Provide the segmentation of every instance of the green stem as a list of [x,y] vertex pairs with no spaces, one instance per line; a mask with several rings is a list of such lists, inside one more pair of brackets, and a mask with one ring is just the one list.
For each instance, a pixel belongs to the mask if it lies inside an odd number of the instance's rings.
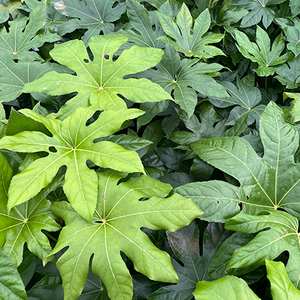
[[47,236],[47,237],[53,241],[57,242],[57,239],[55,238],[47,232],[45,231],[42,232]]
[[35,101],[31,95],[30,94],[32,107],[33,109],[35,105]]

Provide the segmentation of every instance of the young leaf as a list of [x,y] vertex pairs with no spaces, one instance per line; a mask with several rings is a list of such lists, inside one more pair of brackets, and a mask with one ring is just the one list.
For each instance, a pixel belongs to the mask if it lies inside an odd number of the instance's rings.
[[60,182],[58,178],[52,182],[48,188],[43,190],[35,197],[30,200],[26,203],[16,206],[8,216],[6,205],[7,207],[7,192],[12,175],[12,170],[4,159],[0,153],[0,170],[1,174],[0,195],[0,248],[13,259],[16,266],[20,265],[22,261],[24,244],[26,242],[29,250],[43,260],[52,250],[47,237],[41,230],[56,231],[61,227],[51,218],[50,201],[46,200],[45,198],[51,190],[56,188]]
[[256,38],[257,44],[250,41],[247,35],[241,31],[235,30],[235,36],[238,43],[236,46],[243,56],[249,59],[254,62],[257,62],[259,66],[258,68],[254,70],[259,76],[266,76],[273,75],[275,71],[274,67],[282,64],[288,60],[292,56],[288,53],[286,53],[281,56],[280,55],[283,50],[285,46],[284,39],[282,33],[276,37],[274,41],[271,49],[270,39],[266,31],[257,26],[256,34]]
[[170,36],[173,39],[163,36],[158,39],[170,44],[178,51],[184,53],[188,57],[210,58],[219,55],[226,55],[218,48],[207,44],[216,43],[223,39],[223,34],[212,33],[204,35],[209,29],[211,23],[210,14],[207,8],[196,18],[191,34],[192,23],[193,25],[193,19],[185,3],[183,3],[180,11],[177,16],[176,24],[170,16],[157,12],[158,17],[163,28],[166,34]]
[[219,84],[211,77],[205,74],[219,71],[223,67],[220,65],[215,63],[211,64],[200,63],[198,59],[186,59],[180,60],[180,56],[172,46],[166,44],[165,54],[160,62],[156,67],[157,70],[149,70],[143,73],[143,75],[162,86],[167,91],[171,93],[173,90],[174,99],[177,104],[188,114],[188,118],[192,116],[197,102],[197,97],[196,90],[204,95],[209,96],[225,97],[228,96],[224,87]]
[[0,51],[9,54],[13,59],[17,59],[25,61],[41,60],[41,57],[34,51],[27,51],[35,47],[37,48],[42,46],[46,42],[53,42],[57,41],[61,39],[59,35],[47,33],[41,36],[36,33],[43,27],[46,16],[46,2],[42,1],[36,9],[30,13],[29,22],[26,26],[28,19],[24,17],[22,18],[18,18],[10,22],[9,32],[6,32],[6,28],[4,26],[0,31]]
[[[265,211],[258,215],[249,215],[241,213],[237,215],[230,220],[225,225],[226,229],[246,233],[251,233],[260,232],[245,246],[235,250],[229,263],[226,269],[233,268],[242,268],[257,263],[261,264],[264,263],[264,258],[272,260],[279,256],[284,251],[289,251],[289,259],[287,263],[286,268],[289,277],[294,285],[299,288],[300,284],[299,279],[300,272],[298,267],[300,262],[300,248],[298,228],[298,219],[282,211]],[[268,230],[263,230],[268,228]]]
[[234,299],[245,300],[260,300],[251,289],[243,279],[233,276],[228,275],[220,279],[210,282],[205,281],[201,281],[197,283],[197,288],[193,294],[196,300],[208,299],[213,300],[230,300]]
[[299,87],[300,85],[300,66],[299,68],[300,62],[300,56],[298,56],[298,57],[288,61],[284,64],[280,66],[275,69],[278,75],[274,77],[282,84],[285,85],[286,90],[287,89],[295,89]]
[[271,285],[271,289],[272,295],[273,300],[290,299],[295,299],[299,298],[300,300],[300,292],[291,282],[287,274],[285,267],[283,263],[279,261],[278,262],[272,261],[265,259],[265,261],[267,272],[267,276],[270,281]]
[[[178,282],[177,275],[173,268],[168,254],[156,248],[151,242],[147,235],[140,230],[142,226],[153,230],[166,229],[170,231],[174,231],[189,224],[193,219],[202,213],[190,200],[176,194],[168,198],[163,199],[171,190],[170,186],[159,182],[147,176],[143,176],[118,184],[121,175],[116,172],[98,173],[99,181],[99,196],[92,224],[83,219],[72,208],[67,202],[54,203],[52,207],[54,213],[64,218],[66,224],[59,237],[58,242],[52,253],[53,254],[68,246],[68,249],[57,262],[57,266],[61,273],[63,280],[65,299],[77,299],[81,293],[88,271],[88,267],[92,254],[92,271],[99,276],[104,283],[111,299],[132,299],[132,282],[130,274],[120,254],[120,250],[133,261],[136,270],[153,280],[158,280],[164,282]],[[143,201],[138,201],[145,197],[150,199]]]
[[91,221],[95,209],[97,198],[97,177],[95,172],[87,167],[86,162],[88,159],[97,165],[102,167],[115,169],[119,171],[132,172],[144,172],[143,167],[137,153],[132,151],[128,151],[113,142],[105,141],[94,143],[95,139],[108,136],[120,128],[123,122],[128,119],[137,117],[142,113],[140,110],[130,109],[115,111],[108,111],[102,112],[97,120],[88,126],[86,124],[89,119],[94,115],[95,110],[92,106],[87,108],[79,108],[71,115],[63,121],[48,119],[30,110],[20,110],[24,115],[44,124],[53,136],[50,137],[40,132],[35,131],[31,132],[25,131],[12,136],[7,136],[0,140],[0,148],[11,150],[18,152],[27,152],[31,153],[42,151],[49,153],[49,155],[36,160],[27,166],[25,170],[13,177],[9,190],[8,210],[15,206],[28,200],[37,194],[41,188],[46,187],[51,181],[61,166],[67,165],[67,171],[65,176],[64,191],[70,202],[76,211],[80,213],[85,219]]
[[1,285],[0,294],[0,299],[28,300],[27,299],[25,288],[19,273],[16,267],[10,257],[1,250],[0,251],[0,287]]
[[260,135],[264,148],[264,154],[263,158],[259,157],[248,142],[244,139],[239,137],[229,137],[199,140],[191,145],[191,147],[201,159],[229,174],[239,181],[244,190],[247,197],[239,200],[243,203],[243,210],[248,213],[255,214],[267,208],[281,208],[296,216],[300,216],[300,203],[297,196],[299,192],[299,183],[300,165],[294,163],[294,155],[299,145],[299,137],[295,127],[284,120],[283,112],[274,102],[270,102],[263,113],[260,118]]
[[61,74],[54,72],[48,73],[41,78],[24,86],[23,92],[41,92],[51,95],[60,95],[75,92],[79,93],[70,100],[59,110],[58,117],[65,118],[78,107],[86,106],[90,103],[97,106],[100,110],[115,109],[122,109],[126,108],[126,104],[119,94],[134,102],[153,102],[160,101],[171,98],[169,94],[156,84],[146,79],[122,78],[126,75],[143,71],[157,64],[160,60],[163,54],[162,49],[144,48],[134,46],[129,49],[124,50],[117,60],[113,61],[114,54],[127,39],[124,35],[108,35],[104,36],[93,36],[89,45],[94,57],[92,62],[82,41],[74,40],[55,46],[51,53],[53,59],[75,71],[77,75]]
[[92,36],[99,35],[101,31],[105,35],[114,32],[114,22],[119,19],[121,15],[125,12],[125,3],[119,3],[119,1],[113,0],[102,0],[98,1],[90,0],[81,1],[77,0],[58,0],[53,3],[55,9],[60,13],[70,18],[69,21],[63,23],[59,28],[58,32],[61,36],[80,28],[87,29],[82,38],[83,42],[87,44]]
[[272,22],[275,16],[275,12],[274,8],[276,9],[275,5],[283,2],[286,0],[233,0],[231,3],[230,8],[235,9],[245,9],[250,10],[248,14],[244,17],[241,23],[241,27],[250,27],[253,25],[258,24],[261,20],[266,29]]

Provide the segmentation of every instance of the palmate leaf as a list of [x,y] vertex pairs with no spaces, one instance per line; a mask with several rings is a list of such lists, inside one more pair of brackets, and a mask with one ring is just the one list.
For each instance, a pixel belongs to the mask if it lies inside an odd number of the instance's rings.
[[[270,102],[263,113],[260,118],[260,135],[264,148],[264,154],[263,158],[259,157],[248,142],[244,139],[239,137],[229,137],[199,140],[190,146],[201,159],[229,174],[239,181],[244,191],[242,194],[237,193],[232,199],[222,199],[226,202],[219,209],[230,205],[231,201],[237,202],[241,202],[244,212],[252,214],[256,214],[260,211],[270,208],[276,209],[281,208],[300,218],[300,203],[298,197],[300,185],[299,174],[300,176],[300,165],[294,163],[294,155],[299,145],[299,137],[296,128],[284,120],[283,112],[274,102]],[[201,201],[216,202],[219,198],[213,195],[204,199]],[[220,182],[220,186],[216,185],[212,188],[219,190],[221,194],[226,195],[222,192],[224,183]],[[225,210],[224,213],[230,214],[230,211]]]
[[41,191],[38,195],[27,202],[19,205],[13,208],[9,215],[7,212],[7,192],[12,175],[12,170],[1,154],[0,155],[0,170],[1,174],[0,191],[0,247],[5,253],[11,257],[17,266],[22,263],[24,243],[26,242],[29,250],[41,259],[45,258],[52,250],[47,237],[41,230],[56,231],[61,228],[50,216],[51,212],[50,207],[50,201],[46,200],[45,198],[51,190],[56,188],[60,183],[60,177],[56,178],[47,188]]
[[87,167],[86,161],[90,160],[97,165],[106,168],[129,172],[144,172],[142,164],[136,152],[128,151],[111,141],[92,142],[98,138],[109,136],[121,127],[122,123],[127,119],[134,118],[142,114],[141,110],[131,109],[102,112],[96,121],[87,126],[86,122],[94,115],[95,110],[92,106],[87,108],[79,108],[71,115],[63,121],[49,119],[37,114],[33,111],[26,109],[20,111],[25,115],[42,124],[51,132],[52,137],[36,131],[29,132],[25,131],[12,136],[7,136],[0,140],[0,148],[20,152],[32,153],[42,151],[49,153],[49,155],[36,160],[27,166],[25,170],[13,177],[9,190],[8,211],[13,207],[28,200],[37,194],[41,188],[45,187],[50,183],[60,167],[66,165],[67,169],[65,176],[64,191],[74,209],[78,212],[87,220],[91,221],[96,206],[98,189],[96,173]]
[[260,232],[247,245],[236,249],[233,254],[227,268],[241,268],[246,267],[252,264],[264,264],[264,259],[266,258],[272,260],[279,256],[282,252],[287,250],[289,253],[289,258],[285,268],[292,283],[298,288],[300,287],[300,272],[298,267],[300,263],[300,247],[298,227],[298,219],[282,211],[262,211],[259,215],[255,216],[242,213],[237,215],[228,221],[225,226],[226,229],[245,233],[253,233]]
[[254,70],[259,76],[266,76],[273,75],[275,71],[274,67],[282,64],[288,60],[292,56],[288,53],[286,53],[281,56],[280,55],[283,50],[285,46],[284,39],[282,33],[276,37],[272,45],[272,49],[270,51],[271,45],[270,39],[268,33],[258,26],[257,25],[256,36],[256,43],[251,42],[246,34],[240,31],[235,30],[235,37],[238,43],[236,46],[243,56],[249,59],[254,62],[258,63],[259,67]]
[[276,71],[277,75],[275,77],[281,84],[285,85],[286,90],[287,89],[295,89],[299,87],[300,85],[300,66],[299,68],[300,62],[300,56],[297,57],[288,61],[284,64],[278,67],[276,67]]
[[39,61],[33,61],[23,62],[23,61],[16,63],[14,61],[8,53],[2,53],[0,59],[0,102],[8,102],[15,99],[22,93],[21,91],[25,84],[35,80],[41,77],[46,73],[55,70],[59,72],[66,72],[66,68],[63,67],[57,64],[49,63],[42,63]]
[[77,107],[88,106],[88,104],[95,105],[101,110],[114,109],[114,110],[127,108],[125,102],[119,95],[119,94],[134,102],[155,102],[167,99],[171,99],[171,96],[158,85],[146,79],[135,79],[133,78],[123,79],[123,76],[143,71],[156,65],[160,60],[163,54],[162,49],[144,48],[134,46],[129,49],[124,50],[117,60],[113,61],[114,54],[127,39],[124,35],[108,35],[104,36],[93,36],[89,45],[94,57],[93,61],[91,61],[83,42],[78,40],[73,40],[56,46],[50,53],[53,59],[75,71],[77,75],[61,74],[54,72],[48,73],[41,78],[24,86],[23,92],[42,92],[49,95],[58,95],[78,92],[78,94],[70,100],[62,107],[58,113],[58,118],[64,118],[74,111]]
[[91,37],[97,35],[102,31],[104,35],[114,32],[114,22],[119,19],[121,15],[125,12],[125,3],[119,3],[119,1],[113,0],[86,0],[82,1],[76,0],[58,0],[53,3],[55,9],[65,16],[72,18],[68,21],[63,23],[58,30],[59,35],[64,35],[69,32],[71,32],[79,28],[87,29],[82,38],[85,44],[89,43]]
[[4,23],[5,22],[9,19],[9,15],[11,15],[14,19],[17,14],[18,16],[18,8],[20,8],[24,5],[18,0],[4,0],[0,1],[0,23]]
[[248,14],[244,17],[241,23],[241,27],[250,27],[253,25],[258,24],[261,20],[266,29],[272,22],[275,16],[274,8],[276,4],[280,4],[286,0],[233,0],[230,5],[230,8],[235,9],[245,9],[250,10]]
[[188,57],[210,58],[219,55],[225,55],[221,50],[214,46],[207,45],[209,44],[219,42],[225,35],[214,33],[206,34],[209,29],[211,23],[210,14],[207,8],[196,18],[191,34],[191,30],[193,23],[193,19],[185,3],[183,3],[181,9],[176,18],[176,24],[173,20],[172,17],[161,13],[157,12],[158,17],[165,33],[173,39],[163,36],[159,38],[159,39],[174,46],[176,50],[183,53]]
[[29,20],[29,23],[26,25],[28,18],[24,17],[22,18],[18,18],[10,22],[9,32],[6,32],[6,28],[4,26],[0,31],[0,53],[8,53],[14,59],[22,60],[24,61],[41,60],[41,57],[37,53],[33,51],[28,51],[32,48],[42,46],[46,42],[53,42],[57,41],[61,39],[59,35],[47,33],[44,35],[38,35],[37,33],[43,26],[45,20],[47,16],[46,11],[46,2],[42,1],[36,9],[30,13]]
[[[82,291],[88,272],[88,267],[92,254],[92,271],[101,278],[107,288],[109,297],[113,299],[132,300],[132,282],[130,274],[120,254],[120,250],[133,261],[135,269],[153,280],[158,280],[164,282],[178,282],[177,275],[172,266],[170,258],[167,253],[156,248],[151,242],[147,235],[140,230],[142,226],[153,230],[166,229],[170,231],[175,231],[188,224],[196,217],[202,213],[192,201],[176,194],[164,199],[171,190],[170,186],[157,181],[145,175],[117,184],[122,175],[112,171],[103,173],[98,173],[99,183],[99,196],[92,224],[88,222],[75,212],[67,202],[56,203],[52,205],[53,212],[63,218],[66,224],[59,237],[58,242],[52,253],[53,254],[68,246],[68,250],[58,260],[57,265],[63,279],[65,299],[77,299]],[[143,197],[150,198],[149,200],[139,201]]]
[[180,60],[180,56],[172,45],[166,45],[165,54],[160,62],[156,67],[157,71],[152,69],[143,73],[144,76],[161,85],[169,93],[173,92],[174,101],[187,113],[189,119],[191,117],[195,109],[197,102],[197,97],[196,90],[204,95],[209,96],[225,97],[228,96],[224,87],[217,83],[213,78],[206,74],[217,72],[222,69],[222,66],[216,63],[210,64],[200,63],[198,59],[186,59]]

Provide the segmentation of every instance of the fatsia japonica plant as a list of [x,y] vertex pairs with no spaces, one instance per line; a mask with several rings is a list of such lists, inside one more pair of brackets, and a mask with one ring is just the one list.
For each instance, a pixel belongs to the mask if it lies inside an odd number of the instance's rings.
[[0,282],[0,299],[51,300],[148,299],[152,300],[231,299],[300,299],[300,248],[299,235],[300,205],[299,196],[300,166],[299,128],[300,115],[299,66],[300,6],[298,0],[145,0],[2,0],[0,4]]

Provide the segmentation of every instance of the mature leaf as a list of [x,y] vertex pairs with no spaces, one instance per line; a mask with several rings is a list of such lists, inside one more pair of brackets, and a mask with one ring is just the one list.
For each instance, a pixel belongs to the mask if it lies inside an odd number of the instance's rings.
[[1,174],[0,195],[0,248],[11,257],[17,266],[21,264],[22,260],[24,243],[26,242],[29,250],[42,259],[48,255],[52,250],[47,237],[41,230],[56,231],[61,228],[50,216],[50,201],[46,200],[45,198],[49,192],[59,184],[59,178],[53,181],[48,188],[43,190],[35,197],[26,203],[16,206],[8,216],[6,205],[7,207],[7,192],[12,175],[12,170],[4,159],[0,153],[0,170]]
[[222,278],[211,282],[203,281],[198,282],[196,290],[193,294],[196,300],[208,299],[213,300],[236,300],[234,299],[243,300],[259,300],[259,299],[243,279],[233,276],[228,275],[228,276]]
[[92,36],[99,35],[101,31],[105,35],[114,32],[114,22],[119,19],[121,15],[125,12],[125,3],[119,3],[119,1],[113,0],[100,0],[96,1],[92,0],[86,0],[82,1],[76,0],[58,0],[53,3],[55,9],[63,15],[72,18],[68,21],[63,23],[59,28],[58,32],[61,36],[80,28],[87,29],[82,38],[83,42],[87,44]]
[[284,251],[289,251],[289,259],[286,266],[287,273],[293,284],[298,288],[300,287],[300,272],[298,267],[300,262],[300,248],[298,228],[298,219],[282,211],[265,211],[258,215],[238,214],[226,223],[225,228],[231,230],[246,233],[252,233],[259,232],[252,241],[251,241],[245,246],[235,250],[229,263],[227,268],[241,268],[246,267],[252,264],[264,264],[264,258],[272,260],[279,256]]
[[0,2],[1,3],[0,8],[0,23],[4,23],[5,22],[9,19],[9,15],[11,15],[14,19],[18,14],[18,8],[20,8],[22,7],[22,3],[18,0],[4,0]]
[[219,55],[226,55],[218,48],[207,44],[219,42],[224,36],[223,34],[212,33],[206,34],[210,26],[211,22],[209,11],[208,9],[204,10],[196,19],[191,34],[191,30],[193,23],[193,19],[185,3],[183,3],[180,11],[177,16],[175,24],[173,17],[157,12],[158,17],[163,28],[166,34],[170,36],[173,39],[163,36],[159,38],[159,39],[174,46],[176,50],[183,53],[188,57],[210,58]]
[[244,17],[241,23],[241,27],[250,27],[253,25],[258,24],[261,20],[266,29],[272,22],[275,16],[275,11],[274,9],[276,4],[280,4],[286,0],[233,0],[231,3],[230,8],[237,9],[245,9],[250,10],[248,14]]
[[[130,274],[120,254],[120,250],[133,261],[136,270],[153,280],[158,280],[164,282],[177,282],[178,278],[167,253],[157,249],[140,229],[142,226],[153,230],[166,229],[170,231],[174,231],[189,224],[191,220],[202,213],[190,200],[176,194],[166,199],[163,198],[171,191],[170,186],[159,182],[147,176],[143,176],[118,184],[121,175],[114,172],[98,173],[99,181],[99,195],[92,225],[75,212],[67,202],[54,203],[52,207],[54,213],[64,218],[66,224],[61,233],[57,244],[52,253],[55,253],[68,246],[68,250],[62,255],[57,264],[62,276],[65,295],[65,299],[77,299],[84,285],[88,271],[88,264],[93,254],[92,265],[93,273],[99,276],[104,283],[111,299],[132,299],[132,282]],[[145,197],[151,199],[143,201],[138,201]]]
[[53,59],[75,71],[77,76],[66,74],[59,74],[55,72],[48,73],[41,78],[31,83],[25,85],[23,92],[41,92],[51,95],[60,95],[75,92],[79,93],[70,100],[61,109],[58,114],[58,117],[66,117],[78,107],[85,106],[89,104],[98,106],[101,110],[114,109],[122,109],[126,108],[126,104],[119,94],[134,102],[153,102],[160,101],[171,98],[169,94],[156,84],[146,79],[122,78],[126,75],[143,71],[157,64],[160,60],[163,54],[162,49],[144,48],[134,46],[129,49],[124,50],[119,58],[113,62],[113,55],[118,49],[128,39],[123,35],[109,35],[105,36],[93,36],[89,45],[94,57],[92,62],[82,41],[74,40],[55,46],[51,53]]
[[296,58],[300,53],[300,47],[299,43],[300,37],[300,24],[298,23],[294,26],[288,26],[285,31],[287,37],[287,41],[289,42],[287,45],[287,49],[293,52]]
[[40,60],[42,59],[36,52],[32,51],[27,51],[35,47],[37,48],[41,46],[46,42],[54,42],[60,40],[60,36],[53,34],[46,33],[45,35],[37,35],[38,30],[43,27],[46,16],[46,2],[42,1],[36,9],[30,13],[29,19],[29,23],[26,25],[28,18],[18,18],[10,22],[9,32],[6,32],[6,28],[4,26],[0,31],[0,51],[3,53],[8,53],[13,59],[17,59],[25,61]]
[[149,300],[180,299],[192,299],[193,295],[192,294],[196,287],[197,282],[203,280],[208,280],[207,275],[207,270],[220,244],[228,237],[229,231],[225,230],[223,225],[215,223],[210,223],[204,231],[203,242],[203,253],[201,257],[199,254],[199,234],[198,230],[195,230],[195,225],[192,224],[179,230],[174,233],[169,233],[168,239],[173,250],[184,266],[181,265],[174,260],[172,261],[179,278],[179,283],[175,285],[172,285],[160,288],[149,297]]
[[[137,45],[143,47],[150,47],[163,48],[164,43],[156,38],[158,38],[164,34],[161,26],[159,22],[156,13],[154,20],[155,25],[155,29],[153,31],[152,23],[151,14],[146,10],[144,6],[140,4],[135,0],[126,0],[126,12],[130,21],[130,23],[133,27],[133,30],[127,31],[124,34],[128,37],[130,42],[131,41]],[[138,30],[139,34],[136,33]],[[171,8],[169,5],[167,7]],[[171,15],[172,13],[170,8]],[[158,12],[160,11],[158,8]]]
[[260,118],[260,135],[264,148],[264,154],[263,158],[259,157],[248,142],[244,139],[239,137],[229,137],[199,140],[191,145],[191,147],[201,159],[229,174],[239,181],[247,196],[246,198],[242,197],[240,201],[243,205],[243,211],[248,213],[255,214],[267,208],[272,208],[276,209],[281,208],[299,217],[300,215],[300,204],[298,197],[300,187],[299,182],[300,166],[294,162],[294,155],[299,145],[299,137],[296,128],[284,120],[283,112],[274,102],[270,102]]
[[0,295],[1,299],[27,300],[25,288],[21,278],[15,265],[11,258],[0,249],[0,287],[1,285],[0,291]]
[[25,84],[29,82],[33,81],[43,76],[44,74],[54,70],[59,71],[57,72],[67,71],[67,69],[59,65],[47,62],[43,63],[36,61],[21,62],[15,63],[14,61],[8,53],[2,53],[0,59],[0,102],[8,102],[15,99],[22,93],[21,91]]
[[[221,85],[222,84],[226,89],[230,97],[225,98],[221,98],[210,97],[210,102],[215,106],[223,108],[231,106],[235,106],[230,112],[226,125],[234,125],[238,119],[245,115],[249,116],[248,117],[248,125],[252,124],[255,120],[259,118],[260,114],[264,111],[265,105],[259,105],[262,99],[260,90],[256,87],[254,87],[254,80],[249,83],[248,80],[249,80],[248,75],[241,80],[237,76],[236,81],[236,87],[233,83],[226,81],[222,81]],[[255,78],[251,76],[251,78]]]
[[281,56],[280,55],[283,50],[285,46],[284,39],[282,33],[276,37],[272,45],[272,49],[270,50],[271,46],[270,39],[266,31],[257,26],[256,35],[256,40],[257,44],[250,41],[247,35],[241,31],[235,30],[235,37],[238,43],[236,46],[243,56],[249,59],[254,62],[257,62],[259,66],[258,68],[254,70],[259,76],[267,76],[272,75],[276,72],[274,67],[282,64],[290,58],[290,54],[286,53]]
[[189,118],[193,114],[197,101],[197,97],[196,90],[204,95],[209,96],[225,97],[228,96],[224,87],[217,83],[213,78],[206,74],[219,71],[222,67],[221,65],[214,63],[210,64],[200,63],[198,59],[186,59],[180,60],[180,56],[172,46],[166,45],[165,54],[160,63],[156,67],[157,70],[150,70],[143,73],[144,76],[159,84],[168,92],[172,92],[175,102],[187,113]]
[[281,82],[280,83],[286,86],[286,89],[295,89],[300,86],[300,70],[299,66],[300,62],[300,56],[298,56],[298,57],[288,61],[284,64],[278,67],[276,67],[276,72],[278,75],[274,77]]
[[297,16],[300,12],[300,3],[296,0],[290,0],[289,3],[291,10],[293,16]]
[[92,106],[87,108],[79,108],[71,115],[63,121],[46,118],[30,110],[20,110],[23,114],[45,125],[47,129],[51,132],[52,137],[36,131],[31,132],[25,131],[12,136],[7,136],[0,140],[0,148],[11,150],[18,152],[27,152],[32,153],[42,151],[49,153],[49,155],[36,160],[27,166],[25,170],[13,177],[9,190],[8,210],[18,204],[25,202],[37,194],[40,189],[47,186],[51,181],[61,166],[67,165],[67,171],[65,176],[64,191],[73,207],[87,220],[91,221],[96,205],[98,188],[97,185],[97,177],[95,172],[87,167],[86,162],[88,159],[100,167],[115,169],[119,171],[134,172],[144,172],[143,167],[137,153],[126,150],[120,146],[112,142],[104,141],[97,143],[92,142],[97,138],[104,137],[111,135],[114,132],[119,129],[123,122],[128,119],[137,117],[141,114],[141,110],[130,109],[115,111],[108,111],[102,112],[97,120],[88,126],[86,124],[89,119],[94,115],[95,110]]
[[271,289],[273,300],[290,299],[296,299],[300,298],[300,291],[293,285],[288,277],[284,264],[280,262],[271,261],[265,258],[265,262],[267,271],[267,276],[270,281],[271,285]]
[[293,123],[300,121],[300,94],[298,93],[289,93],[285,92],[284,95],[286,95],[288,98],[295,99],[290,102],[290,107],[284,110],[285,119],[288,121],[290,121]]

